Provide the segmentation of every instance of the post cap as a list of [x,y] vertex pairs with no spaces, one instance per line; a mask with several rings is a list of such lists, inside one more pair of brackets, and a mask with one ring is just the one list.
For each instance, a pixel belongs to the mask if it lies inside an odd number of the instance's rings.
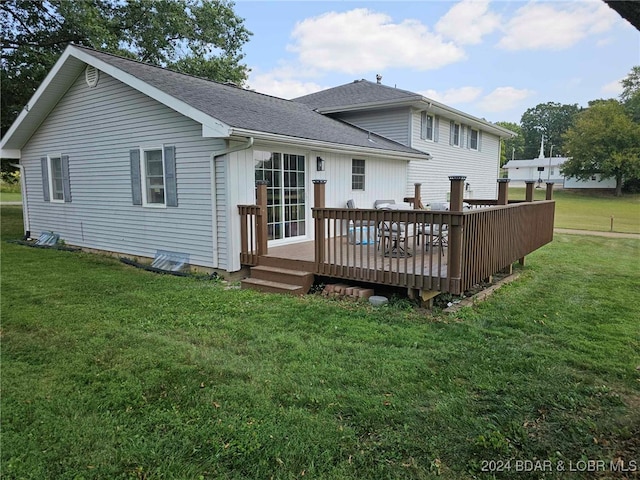
[[554,182],[545,182],[547,186],[548,185],[553,185],[556,183]]
[[498,178],[497,181],[497,183],[509,183],[510,181],[510,179],[508,178]]
[[534,184],[538,182],[535,180],[525,180],[525,183],[528,184]]
[[421,183],[416,183],[413,185],[417,186],[421,186],[423,184]]
[[269,181],[267,180],[256,180],[256,185],[269,185]]
[[459,180],[463,181],[468,177],[461,175],[453,175],[455,176],[450,176],[448,177],[450,181]]
[[323,179],[315,179],[311,181],[313,182],[311,183],[316,184],[326,184],[327,182],[327,180]]

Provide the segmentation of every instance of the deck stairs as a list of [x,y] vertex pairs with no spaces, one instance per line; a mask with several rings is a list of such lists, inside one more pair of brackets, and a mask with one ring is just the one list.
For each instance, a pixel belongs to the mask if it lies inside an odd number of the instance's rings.
[[275,266],[264,265],[260,265],[250,268],[251,276],[241,281],[241,288],[273,293],[285,293],[295,295],[304,295],[309,291],[314,281],[314,274],[307,271],[294,270]]

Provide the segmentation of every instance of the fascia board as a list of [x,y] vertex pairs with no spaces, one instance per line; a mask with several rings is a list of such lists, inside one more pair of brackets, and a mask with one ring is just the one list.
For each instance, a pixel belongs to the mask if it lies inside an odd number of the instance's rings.
[[295,137],[290,137],[271,133],[239,129],[233,129],[233,134],[244,137],[253,137],[257,140],[269,142],[288,144],[298,147],[314,149],[319,149],[344,154],[363,155],[367,155],[371,157],[390,158],[398,160],[428,160],[432,157],[426,153],[414,153],[389,150],[382,150],[374,147],[370,148],[339,144]]

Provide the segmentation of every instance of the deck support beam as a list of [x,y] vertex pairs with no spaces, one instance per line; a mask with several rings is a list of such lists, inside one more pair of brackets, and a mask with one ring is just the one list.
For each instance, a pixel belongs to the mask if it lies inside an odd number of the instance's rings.
[[260,256],[268,254],[268,240],[267,225],[268,221],[267,210],[267,180],[258,180],[256,183],[256,203],[260,208],[259,212],[256,219],[257,233],[256,231],[257,239],[257,255]]
[[[463,226],[457,222],[450,226],[448,252],[449,256],[448,267],[449,291],[456,295],[461,293],[462,265],[462,246],[463,240],[462,236],[463,230]],[[449,176],[450,184],[450,212],[463,212],[464,183],[467,176]]]
[[553,190],[554,182],[546,182],[546,200],[553,200]]
[[[315,264],[319,265],[324,263],[324,254],[325,256],[324,244],[326,235],[325,228],[325,222],[324,218],[316,218],[315,225],[315,251],[314,256]],[[327,180],[321,180],[317,179],[312,181],[314,186],[314,208],[319,209],[325,208],[326,198],[326,186]]]
[[508,188],[510,179],[506,178],[497,178],[498,186],[498,200],[497,205],[508,205]]

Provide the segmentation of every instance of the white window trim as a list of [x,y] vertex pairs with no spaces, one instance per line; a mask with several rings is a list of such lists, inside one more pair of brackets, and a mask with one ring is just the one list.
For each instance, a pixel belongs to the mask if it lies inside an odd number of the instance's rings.
[[[435,132],[435,115],[432,114],[424,110],[421,114],[421,138],[426,141],[434,142]],[[428,132],[428,122],[429,116],[431,119],[431,137],[429,137]]]
[[[366,189],[366,160],[362,158],[352,158],[351,167],[351,190],[355,192],[359,192],[367,190]],[[355,160],[362,161],[363,163],[364,169],[364,173],[360,174],[361,173],[354,173],[353,170],[353,165],[354,167],[353,161]],[[356,176],[361,177],[362,177],[362,188],[360,189],[355,189],[353,188],[353,184],[354,176],[358,175]]]
[[[469,127],[469,148],[470,150],[479,151],[480,133],[479,129],[473,128],[474,127]],[[472,133],[476,131],[476,146],[475,149],[472,145]]]
[[[460,123],[454,122],[453,127],[453,131],[451,132],[452,136],[452,146],[457,147],[462,147],[462,139],[463,133],[462,126]],[[456,127],[458,130],[458,135],[457,144],[455,138],[455,133]]]
[[47,155],[48,182],[49,184],[49,198],[50,202],[55,203],[65,203],[64,192],[64,178],[63,181],[62,199],[54,199],[54,190],[53,185],[54,181],[53,177],[52,160],[55,158],[60,159],[61,169],[62,171],[62,154],[60,153],[58,154],[53,154]]
[[[164,150],[164,145],[155,146],[145,146],[140,148],[140,159],[142,198],[142,206],[152,208],[167,208],[166,205],[167,198],[166,197],[166,168]],[[157,203],[152,203],[148,202],[147,195],[146,161],[145,152],[150,151],[155,151],[160,150],[162,156],[163,176],[164,200],[163,204]]]

